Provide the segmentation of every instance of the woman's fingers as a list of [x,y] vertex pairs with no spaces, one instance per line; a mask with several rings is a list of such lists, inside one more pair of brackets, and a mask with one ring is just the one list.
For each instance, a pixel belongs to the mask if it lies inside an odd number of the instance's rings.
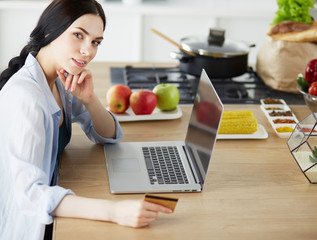
[[160,211],[162,213],[172,213],[172,210],[163,206],[156,204],[144,201],[142,203],[142,207],[141,207],[143,210],[141,214],[140,213],[139,223],[138,221],[137,227],[143,227],[148,225],[155,221],[159,215]]
[[166,213],[171,213],[171,210],[163,206],[141,200],[133,201],[135,200],[127,200],[125,201],[116,202],[114,210],[115,210],[113,215],[114,219],[113,220],[119,224],[134,227],[142,227],[146,226],[150,224],[158,218],[159,212]]
[[66,78],[65,85],[65,89],[68,90],[69,90],[71,85],[72,81],[74,75],[68,73]]
[[138,215],[138,220],[135,227],[142,227],[147,226],[156,220],[159,215],[159,212],[164,213],[172,213],[171,209],[165,207],[160,205],[144,201],[141,204],[141,211],[139,217]]
[[[66,90],[69,90],[73,83],[73,79],[74,75],[67,73],[63,68],[62,70],[58,70],[56,71],[58,75],[58,76],[63,83],[65,87]],[[75,85],[74,88],[76,87]]]
[[66,71],[62,69],[63,70],[58,70],[56,71],[58,75],[58,76],[63,83],[65,83],[66,79],[65,75]]
[[68,73],[63,69],[56,71],[58,75],[58,76],[64,84],[66,90],[70,90],[72,92],[76,90],[77,85],[83,83],[87,77],[90,77],[91,79],[91,73],[87,70],[82,71],[81,73],[77,75],[73,75],[69,73]]
[[80,75],[77,82],[79,83],[77,84],[81,84],[85,79],[88,73],[87,71],[83,71]]
[[156,212],[168,213],[172,213],[172,210],[166,207],[156,204],[145,201],[143,203],[146,210]]
[[78,83],[79,75],[73,75],[73,77],[71,83],[70,91],[72,92],[75,91],[76,88]]
[[134,227],[138,228],[145,227],[149,225],[155,221],[157,219],[155,218],[142,218],[144,219],[140,219],[139,223],[138,221],[137,223]]

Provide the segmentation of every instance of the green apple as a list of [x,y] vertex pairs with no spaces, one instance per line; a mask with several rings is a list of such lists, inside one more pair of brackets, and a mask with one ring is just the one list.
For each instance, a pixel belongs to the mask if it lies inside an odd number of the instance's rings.
[[157,108],[164,111],[167,110],[172,110],[176,108],[179,102],[180,98],[180,96],[179,91],[177,87],[171,84],[166,84],[162,83],[164,84],[159,84],[154,87],[152,91],[156,94],[157,98]]

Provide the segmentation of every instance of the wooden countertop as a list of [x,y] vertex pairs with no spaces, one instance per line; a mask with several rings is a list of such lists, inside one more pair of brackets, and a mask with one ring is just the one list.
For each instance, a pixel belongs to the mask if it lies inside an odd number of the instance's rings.
[[[259,123],[265,127],[269,135],[268,139],[260,140],[218,140],[212,157],[211,164],[204,189],[201,193],[180,193],[167,195],[180,198],[174,214],[168,215],[161,214],[155,223],[146,228],[136,229],[125,227],[112,223],[76,219],[56,218],[54,228],[54,240],[67,239],[202,239],[297,239],[316,239],[317,233],[317,185],[309,183],[300,170],[288,149],[285,138],[279,138],[274,132],[262,111],[259,105],[225,105],[225,110],[233,110],[252,109]],[[116,200],[143,198],[143,194],[117,195],[110,194],[104,156],[103,146],[92,144],[78,127],[74,125],[72,138],[64,153],[60,173],[60,185],[71,189],[78,195],[89,197],[104,198]],[[123,141],[178,140],[184,139],[191,108],[190,106],[182,106],[183,117],[175,120],[121,123],[125,137]],[[106,90],[110,83],[109,72],[109,64],[92,63],[90,67],[94,75],[95,89],[104,103]],[[300,121],[310,113],[307,107],[291,105],[291,108]]]

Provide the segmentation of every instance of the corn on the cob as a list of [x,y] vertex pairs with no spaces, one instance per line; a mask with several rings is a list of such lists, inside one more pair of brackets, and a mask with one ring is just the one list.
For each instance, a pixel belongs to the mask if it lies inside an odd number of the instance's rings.
[[244,111],[224,111],[223,114],[220,124],[219,130],[219,134],[249,134],[253,133],[257,131],[257,120],[255,119],[252,111],[246,111],[248,110]]
[[241,110],[237,111],[224,111],[222,117],[222,119],[231,119],[248,118],[253,118],[254,116],[253,111],[249,110]]

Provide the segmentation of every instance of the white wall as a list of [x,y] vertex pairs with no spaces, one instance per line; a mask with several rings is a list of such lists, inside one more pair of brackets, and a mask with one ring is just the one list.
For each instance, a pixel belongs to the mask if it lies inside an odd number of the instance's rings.
[[[177,41],[188,35],[199,35],[206,36],[210,27],[221,27],[226,29],[226,37],[237,40],[242,40],[257,44],[256,48],[252,49],[249,56],[249,62],[254,64],[258,49],[265,37],[267,30],[277,8],[276,0],[165,0],[155,1],[143,0],[143,4],[134,6],[127,6],[118,1],[101,1],[106,14],[108,23],[104,36],[105,38],[94,61],[131,62],[145,61],[154,62],[167,62],[176,61],[170,58],[170,52],[178,49],[153,33],[148,29],[155,28]],[[50,1],[0,1],[0,70],[4,69],[10,59],[18,54],[25,44],[41,13]]]

